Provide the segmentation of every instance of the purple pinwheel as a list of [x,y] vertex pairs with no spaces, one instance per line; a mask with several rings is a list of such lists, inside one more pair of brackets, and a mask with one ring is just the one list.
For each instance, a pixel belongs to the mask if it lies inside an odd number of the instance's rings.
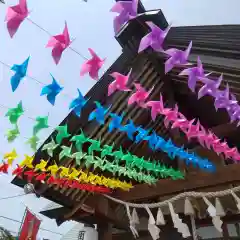
[[204,71],[202,63],[200,59],[200,57],[198,57],[197,64],[197,66],[195,67],[185,69],[181,72],[178,74],[181,76],[187,75],[188,77],[188,86],[192,92],[196,92],[195,91],[196,84],[199,78],[200,77],[204,77],[208,75],[204,75]]
[[225,90],[221,91],[217,91],[215,96],[215,100],[214,105],[216,110],[223,108],[229,109],[228,108],[230,107],[231,101],[229,98],[229,86],[227,83]]
[[135,18],[137,16],[138,0],[132,0],[130,1],[119,1],[114,5],[110,11],[118,13],[119,15],[114,18],[114,28],[115,34],[117,34],[123,25],[130,20]]
[[223,79],[223,75],[221,74],[217,81],[209,79],[208,77],[199,78],[200,81],[204,83],[204,86],[200,88],[200,89],[198,93],[198,99],[202,98],[204,96],[209,95],[215,97],[218,91],[219,86],[220,86]]
[[176,65],[190,65],[190,63],[188,63],[188,60],[192,46],[192,41],[191,41],[188,46],[186,50],[185,51],[173,48],[169,49],[163,52],[166,54],[170,56],[170,57],[165,63],[165,74],[172,70]]
[[163,51],[162,45],[171,27],[172,26],[170,26],[164,30],[161,29],[153,23],[151,22],[146,22],[146,23],[150,28],[151,30],[152,31],[142,38],[139,46],[138,53],[142,52],[143,51],[149,47],[151,47],[156,51]]

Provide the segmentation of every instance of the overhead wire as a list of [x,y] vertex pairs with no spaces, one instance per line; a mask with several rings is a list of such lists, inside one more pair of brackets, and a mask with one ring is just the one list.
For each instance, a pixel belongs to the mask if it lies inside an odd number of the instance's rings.
[[[22,222],[19,220],[18,220],[8,217],[0,215],[0,219],[1,218],[11,221],[16,222],[21,224]],[[45,231],[49,232],[53,234],[61,235],[64,236],[62,235],[64,234],[60,233],[50,230],[40,227],[39,229],[43,231]]]

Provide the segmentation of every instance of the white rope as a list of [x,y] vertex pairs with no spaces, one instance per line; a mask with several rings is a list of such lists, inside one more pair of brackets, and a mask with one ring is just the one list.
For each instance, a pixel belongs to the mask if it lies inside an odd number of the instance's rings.
[[237,187],[228,189],[222,191],[212,192],[187,192],[179,194],[167,200],[161,202],[155,203],[149,203],[151,204],[145,203],[140,203],[140,204],[128,202],[123,201],[107,195],[103,195],[107,198],[115,202],[120,204],[127,205],[130,207],[139,208],[145,208],[146,206],[149,208],[156,208],[169,205],[168,204],[168,203],[172,203],[179,200],[183,198],[189,197],[200,198],[207,197],[211,198],[216,197],[221,197],[232,194],[232,192],[239,192],[240,190],[240,186]]

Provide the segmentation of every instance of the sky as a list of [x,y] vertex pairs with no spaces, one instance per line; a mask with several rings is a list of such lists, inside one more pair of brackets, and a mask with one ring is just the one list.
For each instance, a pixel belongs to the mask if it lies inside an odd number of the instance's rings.
[[[77,94],[77,87],[85,94],[96,82],[88,77],[80,77],[80,68],[84,60],[81,56],[71,49],[65,51],[59,64],[56,66],[51,56],[51,49],[45,48],[50,36],[44,31],[29,21],[25,20],[14,37],[10,38],[4,21],[7,7],[16,4],[18,0],[6,0],[6,5],[0,4],[0,61],[8,65],[20,64],[30,55],[30,61],[27,75],[41,82],[40,84],[36,81],[28,77],[23,80],[16,92],[12,93],[9,82],[12,74],[9,68],[0,63],[0,157],[6,152],[15,148],[19,156],[18,162],[23,159],[24,154],[33,154],[32,150],[25,143],[32,134],[33,117],[49,115],[49,129],[42,131],[41,141],[44,141],[53,130],[69,112],[68,107],[69,103]],[[87,3],[81,0],[43,0],[39,1],[33,0],[28,0],[28,5],[31,12],[29,18],[53,35],[61,33],[63,29],[65,20],[67,21],[70,34],[73,41],[71,47],[78,52],[88,58],[89,54],[87,49],[91,46],[101,58],[107,58],[100,75],[114,62],[121,53],[121,49],[114,37],[112,22],[114,15],[108,11],[114,3],[114,0],[88,0]],[[227,24],[240,24],[239,10],[240,4],[239,0],[203,0],[199,1],[181,0],[146,0],[142,2],[148,10],[155,9],[162,9],[167,19],[173,26],[196,25]],[[22,194],[23,190],[10,184],[11,175],[0,175],[0,225],[6,227],[9,231],[18,232],[19,224],[2,218],[2,216],[21,221],[26,205],[36,214],[50,201],[43,199],[38,199],[31,195],[1,201],[1,198]],[[11,126],[4,116],[8,108],[15,107],[21,99],[26,113],[19,119],[20,136],[14,143],[9,144],[4,135]],[[55,234],[40,230],[39,237],[44,237],[53,240],[57,240],[76,223],[69,222],[57,227],[54,221],[38,214],[42,221],[42,228],[50,230],[60,234]],[[50,72],[64,88],[63,92],[57,98],[55,106],[51,106],[44,96],[40,96],[41,88],[52,81]]]

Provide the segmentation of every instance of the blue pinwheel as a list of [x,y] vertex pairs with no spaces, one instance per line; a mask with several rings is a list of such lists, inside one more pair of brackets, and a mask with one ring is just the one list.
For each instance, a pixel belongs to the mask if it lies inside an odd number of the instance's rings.
[[158,143],[159,138],[155,131],[153,131],[151,135],[149,135],[148,143],[150,148],[154,151],[156,150],[156,147]]
[[111,108],[111,104],[108,108],[104,108],[98,101],[95,101],[95,103],[97,108],[91,112],[89,116],[88,121],[92,121],[92,120],[96,119],[97,122],[101,125],[103,125],[105,122],[105,116],[110,109]]
[[122,127],[121,131],[124,132],[126,132],[129,139],[131,139],[133,142],[134,133],[138,132],[137,131],[137,129],[132,120],[130,119],[128,123],[127,125],[126,123],[126,125]]
[[55,100],[57,95],[62,91],[63,87],[60,86],[52,75],[51,74],[52,80],[53,78],[52,84],[47,85],[43,87],[41,92],[40,96],[47,95],[47,100],[53,105],[55,104]]
[[110,123],[109,126],[109,130],[107,131],[112,132],[112,130],[116,129],[120,130],[122,129],[122,125],[121,125],[123,118],[124,114],[123,112],[120,116],[114,113],[110,113],[111,118],[112,118]]
[[78,97],[72,100],[72,101],[69,106],[69,109],[73,110],[73,111],[79,118],[81,115],[82,108],[86,105],[86,104],[88,100],[85,99],[82,94],[80,90],[78,89],[77,88],[78,92]]
[[11,69],[13,71],[15,71],[15,73],[11,78],[11,87],[13,92],[17,89],[21,81],[26,75],[27,69],[28,69],[28,65],[30,57],[29,57],[20,65],[14,64]]
[[139,143],[141,141],[145,141],[143,140],[148,141],[149,139],[149,135],[148,135],[150,130],[143,129],[142,127],[138,127],[137,130],[138,133],[135,140],[135,143]]

